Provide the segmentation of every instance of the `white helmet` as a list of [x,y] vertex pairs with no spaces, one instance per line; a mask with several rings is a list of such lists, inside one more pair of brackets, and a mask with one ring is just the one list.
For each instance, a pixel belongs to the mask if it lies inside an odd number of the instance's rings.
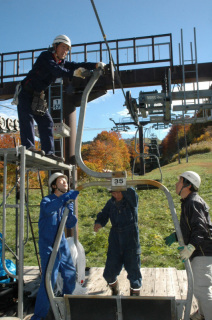
[[49,186],[50,188],[51,186],[53,181],[59,177],[64,177],[68,182],[68,177],[65,175],[59,172],[52,174],[50,177],[48,182]]
[[182,177],[186,179],[198,190],[200,186],[201,182],[201,180],[200,176],[196,173],[192,171],[187,171],[185,172],[179,176]]
[[69,46],[69,50],[71,47],[71,40],[65,35],[59,35],[54,39],[53,44],[53,45],[56,44],[63,43]]

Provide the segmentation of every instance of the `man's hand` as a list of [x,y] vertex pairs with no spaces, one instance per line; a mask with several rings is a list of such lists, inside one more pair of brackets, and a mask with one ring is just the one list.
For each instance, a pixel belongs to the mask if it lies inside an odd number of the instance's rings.
[[79,191],[75,190],[71,190],[69,191],[64,194],[60,196],[60,198],[63,204],[67,202],[69,200],[75,200],[77,197],[79,193]]
[[191,257],[192,253],[194,252],[196,248],[191,244],[186,245],[181,247],[178,247],[178,250],[180,250],[180,254],[182,261],[183,262],[184,262]]
[[96,68],[100,68],[99,67],[102,69],[105,69],[103,68],[107,65],[106,64],[102,62],[98,62],[96,65]]
[[98,232],[100,228],[102,228],[101,224],[97,223],[95,224],[94,225],[94,231],[97,232]]
[[168,236],[164,238],[165,242],[166,245],[170,246],[175,242],[177,241],[176,233],[175,232],[173,233]]
[[85,70],[87,69],[81,67],[75,70],[74,71],[73,76],[78,77],[85,79],[85,76],[83,76],[83,72],[87,71]]

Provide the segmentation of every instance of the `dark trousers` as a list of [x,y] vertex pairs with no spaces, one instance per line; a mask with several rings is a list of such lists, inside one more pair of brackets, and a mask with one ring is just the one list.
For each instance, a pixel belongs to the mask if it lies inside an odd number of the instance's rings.
[[34,115],[33,116],[31,108],[32,100],[32,95],[28,93],[23,89],[22,89],[19,95],[18,113],[20,130],[21,144],[26,147],[26,149],[36,146],[35,145],[34,119],[38,126],[39,136],[40,134],[41,149],[45,151],[46,154],[54,153],[54,149],[53,126],[53,121],[51,116],[47,110],[44,116]]

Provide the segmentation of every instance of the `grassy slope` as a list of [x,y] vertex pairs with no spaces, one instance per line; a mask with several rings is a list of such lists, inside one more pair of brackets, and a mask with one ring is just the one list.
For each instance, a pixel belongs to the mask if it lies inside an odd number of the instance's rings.
[[[184,267],[179,258],[176,244],[169,248],[164,243],[164,237],[174,231],[174,227],[165,194],[159,190],[142,190],[138,191],[139,199],[139,212],[138,210],[139,219],[140,239],[142,250],[141,261],[142,259],[142,267],[176,267],[181,270]],[[79,239],[85,249],[87,261],[87,266],[94,267],[92,266],[100,267],[104,266],[106,258],[107,246],[107,242],[110,226],[109,224],[97,233],[93,233],[93,226],[96,215],[104,205],[110,196],[105,188],[88,188],[80,192],[78,204],[79,210]],[[175,185],[178,175],[187,170],[193,170],[198,172],[202,178],[202,184],[199,193],[208,203],[212,208],[212,153],[190,156],[187,164],[184,158],[179,165],[177,161],[166,166],[162,167],[163,183],[168,189],[172,195],[177,213],[180,214],[180,198],[175,193]],[[7,209],[7,243],[14,249],[15,210]],[[29,235],[29,240],[25,247],[25,265],[35,265],[37,264],[30,232]],[[41,199],[39,191],[35,190],[30,192],[31,204],[37,204],[38,207],[30,209],[32,220],[38,221],[39,212],[39,203]],[[160,178],[159,170],[155,170],[145,176],[148,179],[156,179]],[[8,199],[7,203],[14,203],[14,195]],[[0,220],[2,220],[2,207],[0,207]],[[140,179],[141,177],[135,177]]]

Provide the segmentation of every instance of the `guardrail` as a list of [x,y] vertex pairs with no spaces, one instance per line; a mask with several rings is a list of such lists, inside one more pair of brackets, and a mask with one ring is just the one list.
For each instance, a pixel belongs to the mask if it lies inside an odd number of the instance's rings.
[[[163,34],[161,35],[157,35],[113,40],[109,40],[108,43],[115,63],[118,69],[124,66],[132,66],[141,64],[164,63],[168,63],[169,65],[173,65],[172,43],[172,34]],[[16,78],[23,78],[31,69],[37,58],[42,51],[47,50],[47,48],[38,49],[4,53],[0,53],[0,81],[2,86],[4,81],[16,81]],[[68,55],[68,61],[72,60],[77,62],[98,61],[102,61],[109,64],[109,58],[107,49],[104,41],[96,42],[77,44],[72,45],[71,50]]]

